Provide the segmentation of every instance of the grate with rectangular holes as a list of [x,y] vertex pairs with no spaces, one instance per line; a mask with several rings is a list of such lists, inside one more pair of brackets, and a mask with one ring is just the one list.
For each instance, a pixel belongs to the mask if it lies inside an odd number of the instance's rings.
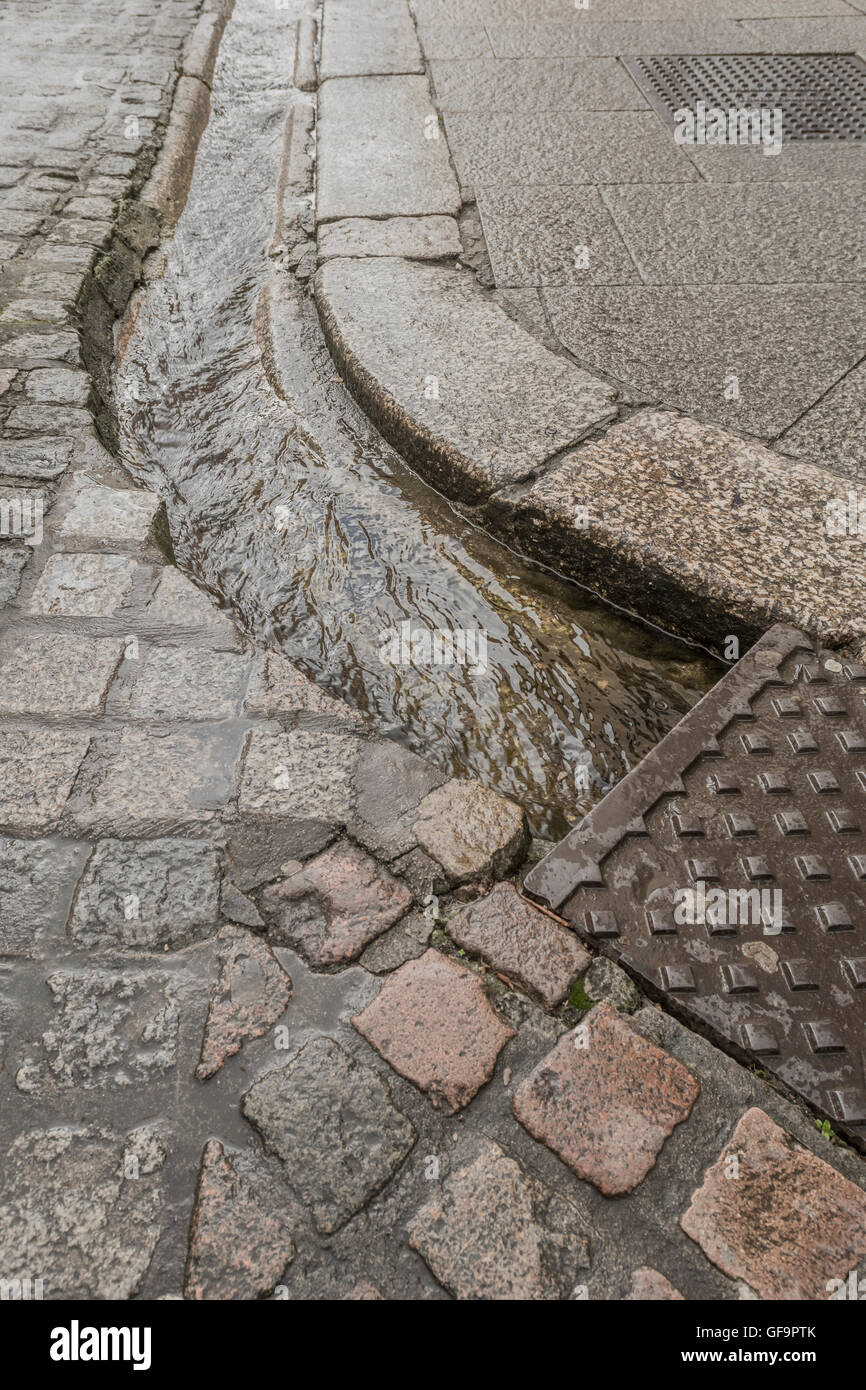
[[525,889],[571,923],[597,949],[628,967],[650,993],[740,1057],[772,1073],[821,1111],[846,1136],[866,1148],[866,668],[815,650],[803,634],[784,625],[773,628],[525,880]]
[[658,115],[673,130],[677,110],[696,111],[699,100],[708,108],[781,108],[784,140],[866,140],[866,64],[856,55],[820,53],[785,55],[638,56],[621,60]]

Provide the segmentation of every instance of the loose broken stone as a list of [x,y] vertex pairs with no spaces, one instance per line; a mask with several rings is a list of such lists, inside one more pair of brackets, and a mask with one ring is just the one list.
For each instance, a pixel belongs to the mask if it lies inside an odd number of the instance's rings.
[[428,945],[433,925],[432,920],[420,912],[413,912],[369,945],[358,962],[367,970],[375,974],[388,973],[411,959],[417,958],[424,953]]
[[628,1297],[632,1301],[683,1301],[683,1295],[659,1272],[649,1267],[641,1267],[633,1270],[631,1291]]
[[310,1210],[318,1231],[329,1234],[343,1226],[393,1176],[416,1141],[416,1131],[408,1119],[393,1105],[388,1088],[375,1072],[354,1060],[329,1038],[311,1040],[287,1066],[273,1070],[243,1096],[242,1112],[285,1166],[287,1177],[303,1203]]
[[739,1121],[732,1137],[694,1195],[680,1225],[715,1265],[732,1278],[745,1281],[762,1299],[825,1300],[866,1254],[866,1193],[800,1144],[759,1108],[750,1108]]
[[476,955],[520,985],[537,993],[548,1008],[553,1008],[565,998],[572,980],[590,964],[591,957],[580,945],[575,935],[521,898],[511,884],[499,884],[487,896],[469,904],[448,921],[447,930],[457,945]]
[[70,923],[70,934],[77,944],[89,947],[159,950],[165,945],[175,950],[212,933],[218,925],[219,907],[218,895],[219,867],[216,851],[205,842],[167,838],[141,841],[102,840],[95,850],[79,886]]
[[253,928],[260,928],[265,925],[253,901],[228,880],[224,880],[220,891],[220,907],[223,917],[234,923]]
[[453,779],[429,794],[420,805],[413,829],[420,846],[440,864],[451,881],[457,884],[488,877],[502,878],[520,863],[529,841],[525,815],[519,806],[472,781]]
[[129,1300],[139,1291],[159,1239],[161,1198],[157,1173],[162,1161],[158,1147],[142,1166],[142,1133],[137,1130],[127,1141],[100,1128],[60,1127],[26,1133],[13,1140],[0,1165],[0,1246],[3,1252],[3,1280],[42,1279],[44,1299]]
[[210,1004],[204,1031],[200,1062],[196,1069],[196,1077],[202,1081],[215,1074],[229,1057],[237,1053],[245,1042],[262,1036],[284,1011],[292,995],[292,981],[264,942],[250,933],[234,927],[226,927],[219,934],[221,969]]
[[286,1225],[278,1213],[271,1210],[254,1187],[240,1172],[219,1141],[210,1139],[204,1148],[190,1229],[189,1254],[183,1295],[190,1300],[219,1300],[258,1299],[270,1293],[295,1255],[295,1248]]
[[294,946],[312,965],[321,966],[346,963],[358,956],[367,944],[406,914],[412,905],[412,892],[369,856],[349,842],[340,842],[265,891],[262,903],[276,918],[276,926],[271,927],[268,938],[276,944]]
[[550,1300],[567,1298],[576,1284],[578,1271],[589,1265],[589,1248],[578,1213],[569,1203],[526,1172],[494,1143],[485,1143],[480,1155],[444,1180],[442,1193],[420,1209],[408,1226],[410,1245],[422,1255],[436,1278],[459,1300]]
[[483,1084],[491,1079],[499,1053],[515,1031],[501,1020],[490,1004],[479,977],[470,970],[431,948],[419,959],[407,962],[387,978],[379,994],[351,1023],[398,1073],[427,1093],[434,1107],[453,1113],[466,1106]]
[[654,1166],[666,1138],[689,1114],[699,1091],[698,1083],[680,1063],[636,1032],[606,1003],[596,1005],[577,1028],[562,1037],[553,1050],[518,1087],[512,1103],[515,1116],[535,1138],[546,1144],[581,1178],[591,1182],[606,1196],[632,1191]]
[[349,827],[351,835],[373,854],[389,860],[418,848],[414,828],[419,806],[425,796],[445,780],[443,773],[428,761],[391,740],[382,739],[362,743],[356,773],[357,797],[354,814]]

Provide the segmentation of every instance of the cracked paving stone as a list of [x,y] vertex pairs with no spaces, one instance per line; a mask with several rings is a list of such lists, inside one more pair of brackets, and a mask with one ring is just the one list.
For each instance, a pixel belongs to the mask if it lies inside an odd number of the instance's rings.
[[350,843],[342,842],[331,847],[263,893],[263,904],[276,919],[269,931],[269,939],[273,944],[293,946],[313,966],[344,964],[357,957],[366,945],[407,913],[414,902],[410,890],[367,854]]
[[573,933],[522,899],[511,884],[499,884],[487,896],[467,905],[448,921],[447,931],[458,946],[477,956],[521,986],[538,994],[547,1008],[554,1008],[564,999],[574,978],[589,966],[591,959]]
[[413,912],[367,947],[360,960],[360,964],[373,974],[389,973],[407,961],[423,954],[429,943],[433,922],[421,912]]
[[349,832],[373,854],[388,860],[418,848],[414,828],[419,804],[426,795],[445,780],[445,775],[428,761],[396,743],[384,739],[364,743],[360,752],[356,776],[357,800]]
[[27,1054],[16,1074],[14,1083],[23,1093],[36,1096],[49,1094],[55,1089],[87,1089],[106,1086],[127,1087],[153,1081],[176,1065],[179,1026],[183,1004],[176,981],[164,972],[149,970],[119,972],[89,968],[56,970],[46,981],[58,1013],[40,1040],[45,1060]]
[[577,1282],[578,1271],[589,1266],[589,1246],[577,1211],[571,1204],[530,1175],[493,1143],[485,1143],[480,1154],[444,1180],[441,1194],[420,1209],[408,1226],[410,1245],[420,1253],[439,1282],[459,1300],[559,1300],[568,1298]]
[[146,718],[204,720],[226,720],[238,715],[248,663],[247,657],[236,653],[214,651],[186,646],[181,648],[159,647],[148,652],[131,694],[129,709],[130,715]]
[[85,638],[78,634],[40,634],[36,635],[15,635],[0,669],[0,711],[7,714],[78,715],[97,715],[101,713],[107,689],[123,655],[123,642],[117,638]]
[[23,829],[44,829],[52,827],[58,819],[69,796],[76,776],[90,745],[90,734],[80,732],[34,728],[0,730],[0,824]]
[[261,1298],[272,1291],[296,1253],[288,1227],[280,1214],[271,1209],[258,1185],[251,1182],[218,1140],[209,1140],[203,1151],[189,1238],[189,1252],[184,1289],[184,1297],[191,1300],[228,1300]]
[[327,1037],[313,1038],[287,1066],[272,1071],[252,1087],[241,1100],[244,1117],[259,1131],[267,1149],[281,1158],[289,1181],[321,1232],[329,1235],[341,1227],[373,1197],[397,1171],[418,1138],[411,1122],[394,1106],[387,1085],[372,1069],[358,1062]]
[[695,1079],[680,1063],[636,1032],[606,1002],[596,1005],[576,1029],[565,1035],[517,1089],[513,1102],[514,1115],[535,1138],[545,1144],[581,1178],[592,1183],[606,1196],[633,1191],[654,1166],[666,1138],[688,1117],[700,1089]]
[[681,1221],[682,1228],[724,1273],[747,1284],[763,1299],[796,1300],[824,1300],[866,1254],[866,1193],[796,1141],[759,1108],[752,1108],[741,1117],[729,1143],[709,1170]]
[[521,807],[472,781],[453,779],[427,795],[418,808],[418,818],[414,825],[414,833],[423,850],[439,863],[454,885],[488,877],[502,878],[521,862],[529,843],[529,835],[524,812]]
[[358,1015],[352,1018],[353,1025],[397,1072],[427,1093],[434,1107],[451,1114],[466,1106],[493,1074],[500,1051],[516,1032],[502,1021],[489,1002],[482,983],[475,973],[431,948],[418,959],[407,962],[387,978],[377,997]]
[[639,1267],[633,1271],[629,1301],[683,1301],[683,1295],[659,1272],[649,1267]]
[[256,730],[251,734],[240,788],[239,807],[242,813],[305,818],[341,823],[348,819],[354,804],[353,776],[359,753],[359,742],[351,735],[297,730],[284,734]]
[[128,1300],[138,1292],[151,1262],[160,1232],[162,1199],[159,1172],[165,1155],[160,1141],[150,1132],[136,1131],[125,1139],[98,1127],[59,1127],[22,1134],[13,1140],[0,1164],[0,1248],[3,1252],[3,1280],[42,1278],[44,1299]]
[[0,836],[0,956],[35,958],[43,954],[46,935],[62,938],[74,889],[86,859],[89,847],[84,844],[51,840],[15,840]]
[[216,1073],[227,1059],[239,1051],[245,1042],[262,1036],[282,1015],[293,993],[292,981],[264,942],[249,932],[235,927],[226,927],[219,933],[220,973],[209,1005],[196,1077],[202,1082]]
[[31,597],[29,607],[30,613],[51,616],[90,617],[110,617],[119,610],[130,590],[139,567],[135,561],[120,555],[82,554],[57,554],[50,557]]
[[159,950],[166,946],[176,950],[215,931],[219,920],[219,866],[217,853],[208,843],[167,838],[135,842],[111,839],[100,841],[79,884],[70,923],[70,935],[77,945],[92,948]]
[[147,540],[162,504],[158,495],[147,491],[107,487],[97,482],[84,473],[75,474],[71,495],[71,503],[60,525],[60,535],[66,538],[84,538],[97,537],[103,542],[143,542]]

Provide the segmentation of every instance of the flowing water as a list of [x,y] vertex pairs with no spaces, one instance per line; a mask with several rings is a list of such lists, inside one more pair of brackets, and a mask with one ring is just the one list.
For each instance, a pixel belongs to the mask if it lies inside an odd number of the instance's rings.
[[[189,200],[167,249],[164,275],[154,280],[126,328],[118,366],[117,395],[122,459],[135,477],[165,497],[179,565],[224,602],[246,631],[282,651],[323,687],[369,713],[379,729],[455,774],[469,775],[524,804],[537,833],[555,838],[646,753],[721,673],[714,660],[619,614],[580,589],[525,564],[482,532],[415,476],[371,429],[343,390],[320,336],[312,303],[270,256],[285,119],[290,105],[291,39],[296,13],[266,0],[239,0],[219,52],[210,122],[199,149]],[[383,637],[409,621],[413,632],[466,631],[477,643],[486,634],[486,666],[384,660]],[[280,360],[279,395],[271,361]]]

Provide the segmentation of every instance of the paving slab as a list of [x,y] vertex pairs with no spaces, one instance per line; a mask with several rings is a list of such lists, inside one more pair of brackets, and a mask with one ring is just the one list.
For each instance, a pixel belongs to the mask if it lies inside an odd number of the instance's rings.
[[420,958],[407,962],[387,978],[378,995],[361,1013],[351,1019],[354,1026],[397,1072],[427,1093],[433,1106],[452,1114],[465,1107],[492,1076],[499,1053],[515,1032],[497,1016],[477,975],[431,947]]
[[84,554],[56,554],[49,558],[29,601],[28,611],[33,614],[68,617],[110,617],[122,608],[140,568],[134,560],[120,555]]
[[800,141],[784,140],[781,149],[776,155],[767,157],[759,147],[743,146],[684,147],[685,152],[707,182],[736,183],[776,181],[822,181],[862,180],[866,171],[866,143],[851,141]]
[[371,74],[419,74],[424,72],[423,60],[406,0],[350,0],[325,0],[323,12],[323,30],[318,79],[322,82],[329,78]]
[[832,182],[826,179],[818,183],[774,183],[670,188],[645,185],[603,188],[601,196],[645,284],[731,285],[854,282],[866,281],[866,259],[862,250],[865,218],[850,182]]
[[[732,20],[721,19],[704,23],[672,20],[643,23],[637,20],[598,22],[578,12],[567,21],[530,24],[510,21],[488,25],[490,43],[496,58],[549,57],[553,58],[602,56],[606,55],[748,53],[759,51],[777,51],[777,37],[753,24],[747,28]],[[422,43],[427,53],[423,32]]]
[[4,828],[39,831],[52,828],[57,824],[91,741],[90,733],[80,730],[51,730],[35,727],[0,729],[0,823]]
[[599,284],[641,283],[632,253],[604,201],[601,190],[594,188],[555,188],[513,185],[497,186],[476,183],[475,192],[497,288]]
[[408,1224],[410,1245],[421,1254],[437,1279],[458,1299],[528,1301],[568,1298],[589,1262],[589,1247],[579,1213],[563,1198],[547,1188],[493,1143],[484,1143],[478,1156],[445,1178],[441,1193],[420,1209]]
[[4,606],[15,599],[20,588],[21,576],[28,559],[28,553],[23,550],[12,549],[4,545],[0,550],[0,607]]
[[290,945],[314,966],[345,964],[359,955],[366,945],[406,915],[413,903],[412,892],[372,858],[350,842],[339,842],[268,888],[261,901],[272,917],[268,938],[276,945]]
[[317,130],[318,162],[316,215],[319,223],[341,218],[436,214],[456,215],[460,205],[458,188],[449,162],[447,146],[439,131],[439,119],[430,99],[426,77],[418,76],[344,78],[324,83],[320,90]]
[[819,649],[794,628],[779,626],[772,629],[674,729],[525,880],[526,890],[563,916],[606,955],[628,967],[650,993],[675,1003],[678,1013],[778,1079],[826,1115],[833,1126],[857,1143],[866,1136],[866,1087],[862,1048],[862,990],[866,985],[866,816],[866,667]]
[[238,1161],[218,1140],[210,1139],[203,1150],[190,1231],[189,1257],[185,1276],[184,1297],[193,1301],[258,1299],[270,1294],[296,1253],[287,1222],[261,1192],[262,1182],[255,1186],[240,1169]]
[[83,716],[101,714],[108,688],[123,655],[123,642],[116,638],[83,638],[79,634],[19,634],[5,641],[0,663],[0,713]]
[[495,970],[538,995],[547,1008],[556,1008],[565,997],[574,979],[590,965],[591,957],[580,945],[572,932],[536,909],[518,894],[512,884],[504,883],[496,886],[489,895],[463,907],[448,920],[447,931],[456,945],[481,958]]
[[83,473],[76,473],[73,479],[70,499],[58,531],[63,538],[99,538],[104,542],[143,542],[147,540],[162,504],[160,498],[154,493],[137,490],[107,487]]
[[237,631],[228,615],[215,607],[213,600],[172,565],[162,572],[154,596],[146,607],[147,622],[157,627],[198,630],[216,640],[221,649],[235,649],[238,645]]
[[320,717],[327,722],[335,722],[350,725],[360,725],[363,721],[361,714],[341,701],[329,695],[313,681],[279,654],[271,652],[257,653],[253,661],[243,710],[247,715],[276,716],[298,715]]
[[72,1125],[24,1132],[11,1141],[0,1166],[0,1244],[4,1253],[4,1279],[43,1279],[43,1296],[50,1299],[129,1300],[139,1291],[149,1268],[163,1225],[163,1201],[160,1170],[165,1155],[151,1131],[142,1130],[125,1138],[101,1127]]
[[18,478],[51,481],[60,477],[69,463],[74,446],[73,440],[53,438],[31,440],[0,441],[0,475]]
[[63,936],[74,889],[86,861],[90,847],[82,843],[57,840],[19,840],[0,836],[0,957],[39,958],[52,949]]
[[188,645],[181,647],[158,647],[151,649],[140,663],[141,670],[130,692],[129,714],[134,717],[154,719],[217,720],[231,719],[239,713],[249,664],[248,657],[236,653],[215,651]]
[[300,731],[282,734],[256,729],[250,737],[246,753],[239,798],[240,809],[245,813],[315,819],[343,823],[350,817],[355,804],[354,773],[359,754],[359,741],[346,734]]
[[286,1176],[320,1232],[328,1234],[339,1229],[374,1196],[395,1173],[417,1140],[413,1124],[394,1106],[388,1087],[373,1070],[355,1060],[330,1038],[313,1038],[286,1067],[277,1068],[255,1083],[242,1099],[242,1113],[261,1135],[267,1149],[276,1154],[285,1167]]
[[452,111],[444,116],[448,139],[458,176],[462,185],[489,184],[535,186],[654,182],[668,184],[697,182],[698,171],[652,112],[634,111],[545,110],[538,113],[531,122],[521,115],[493,111],[480,121],[475,113]]
[[475,112],[478,119],[483,119],[481,112],[496,111],[514,113],[522,110],[534,116],[537,111],[556,110],[613,111],[646,110],[647,102],[622,66],[614,58],[595,58],[590,60],[522,58],[502,61],[487,56],[454,60],[434,59],[430,66],[437,106],[444,114],[454,111]]
[[555,333],[586,369],[607,373],[649,398],[765,439],[776,437],[860,360],[866,321],[866,296],[856,287],[835,285],[735,286],[689,286],[553,289],[542,291]]
[[77,890],[69,925],[70,938],[79,946],[99,950],[135,950],[156,951],[178,949],[215,932],[219,914],[219,863],[216,851],[208,843],[168,838],[137,841],[101,839],[88,863]]
[[667,1137],[688,1117],[699,1092],[698,1083],[685,1067],[639,1034],[607,1003],[598,1003],[575,1030],[563,1036],[552,1051],[514,1092],[514,1114],[535,1138],[546,1144],[580,1177],[610,1196],[633,1191],[655,1164]]
[[318,239],[318,262],[344,256],[391,256],[430,260],[446,259],[458,256],[462,250],[457,221],[452,217],[432,216],[373,219],[352,218],[322,225]]
[[495,488],[526,478],[549,456],[613,415],[613,393],[605,383],[549,352],[479,292],[473,278],[460,270],[397,259],[331,260],[318,271],[315,296],[331,352],[359,402],[389,440],[434,484],[450,495],[476,502]]
[[843,378],[779,437],[777,447],[783,452],[800,458],[817,461],[830,472],[866,485],[866,365],[861,364]]
[[579,449],[520,496],[518,509],[508,513],[504,497],[495,502],[494,521],[528,554],[543,553],[563,572],[591,586],[604,598],[677,630],[679,634],[723,652],[728,636],[735,636],[741,649],[777,621],[798,623],[835,645],[862,639],[866,606],[860,557],[862,538],[854,527],[828,524],[833,505],[844,506],[837,479],[820,468],[786,458],[720,430],[668,412],[642,411],[609,431],[603,442]]
[[816,52],[865,53],[866,49],[866,15],[835,15],[830,17],[748,18],[742,26],[757,46],[756,51],[783,53]]
[[743,1116],[714,1166],[708,1170],[680,1224],[711,1260],[732,1278],[744,1280],[763,1300],[823,1300],[836,1291],[866,1253],[866,1193],[798,1143],[759,1108],[752,1108]]
[[283,1014],[292,996],[292,981],[263,941],[248,931],[230,925],[219,933],[220,972],[209,1004],[196,1078],[203,1081],[214,1075],[245,1043],[262,1036]]

